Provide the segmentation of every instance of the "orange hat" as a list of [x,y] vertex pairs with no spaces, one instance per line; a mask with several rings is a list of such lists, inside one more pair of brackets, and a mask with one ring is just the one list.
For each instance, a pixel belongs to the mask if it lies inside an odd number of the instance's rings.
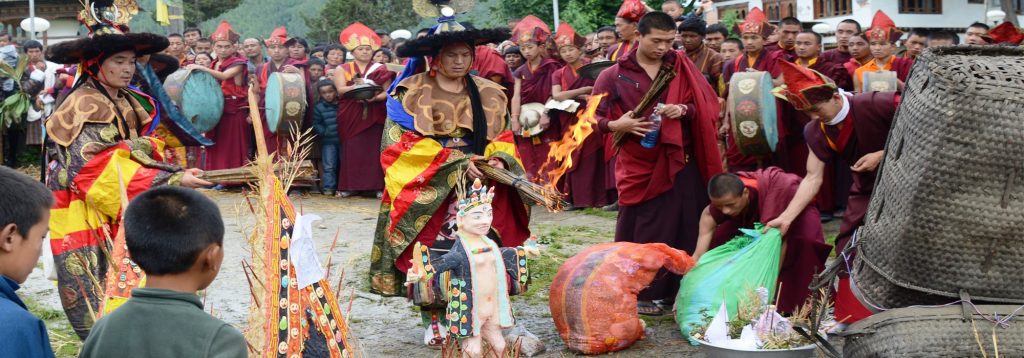
[[742,23],[738,23],[734,28],[734,32],[739,34],[750,33],[758,34],[766,38],[774,32],[775,27],[768,22],[767,18],[761,9],[757,7],[751,9]]
[[517,23],[512,33],[512,40],[519,45],[532,42],[538,44],[542,44],[546,42],[551,33],[549,27],[540,19],[533,15],[528,15]]
[[878,10],[874,16],[870,27],[867,32],[868,41],[877,40],[887,41],[892,43],[896,43],[901,38],[903,34],[896,26],[893,20],[882,11]]
[[210,37],[211,41],[217,42],[218,41],[229,41],[235,43],[240,39],[240,35],[232,29],[230,24],[226,21],[222,20],[215,31],[214,31]]
[[288,35],[287,30],[283,25],[274,29],[269,38],[265,40],[265,46],[278,45],[284,45],[289,39]]
[[798,110],[805,110],[816,104],[827,100],[831,98],[837,89],[836,85],[827,77],[817,72],[788,61],[778,61],[785,82],[785,86],[782,91],[786,98],[786,100]]
[[348,50],[351,51],[361,46],[369,46],[375,51],[381,47],[381,39],[371,28],[357,21],[348,26],[340,33],[339,40],[342,45]]
[[638,22],[648,11],[646,4],[641,0],[624,0],[617,13],[616,16],[632,22]]
[[995,44],[1010,43],[1008,44],[1018,45],[1024,40],[1024,36],[1016,26],[1009,22],[1004,22],[999,25],[991,29],[987,34],[991,39],[991,43]]
[[568,46],[583,47],[586,43],[586,39],[582,37],[567,23],[563,21],[559,26],[554,37],[554,41],[556,48],[560,48],[564,46]]

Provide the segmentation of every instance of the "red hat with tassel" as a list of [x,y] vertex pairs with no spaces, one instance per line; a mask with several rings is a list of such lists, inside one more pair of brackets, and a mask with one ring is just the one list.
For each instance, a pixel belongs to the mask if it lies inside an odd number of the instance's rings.
[[878,10],[875,14],[870,27],[867,32],[868,41],[876,40],[877,41],[887,41],[891,43],[895,43],[902,37],[903,33],[896,26],[893,20],[882,11]]
[[234,43],[238,42],[240,35],[232,29],[230,24],[226,21],[222,20],[215,31],[211,34],[210,39],[215,42],[222,41],[228,41]]
[[556,48],[560,48],[564,46],[568,46],[583,47],[586,43],[586,39],[578,34],[569,24],[563,21],[559,26],[554,37],[554,41]]
[[546,42],[551,33],[550,28],[540,19],[533,15],[529,15],[518,22],[513,30],[512,39],[516,44],[520,45],[531,42],[537,44],[542,44]]
[[734,32],[740,34],[751,33],[758,34],[766,38],[772,34],[775,30],[775,27],[769,23],[763,11],[759,7],[755,7],[750,10],[742,23],[735,25]]
[[781,90],[787,101],[797,109],[802,111],[808,109],[814,105],[825,101],[831,98],[837,92],[837,86],[827,77],[815,71],[787,61],[778,61],[786,85]]
[[632,22],[637,22],[648,12],[648,8],[642,0],[625,0],[617,12],[616,17],[622,18]]

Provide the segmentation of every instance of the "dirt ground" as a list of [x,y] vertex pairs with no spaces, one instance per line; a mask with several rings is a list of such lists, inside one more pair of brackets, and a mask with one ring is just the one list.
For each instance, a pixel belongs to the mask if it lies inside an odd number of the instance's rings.
[[[321,253],[321,261],[325,263],[335,233],[341,233],[333,253],[330,282],[337,282],[343,268],[345,272],[344,285],[339,295],[343,311],[354,289],[354,300],[349,318],[353,336],[358,338],[366,357],[439,357],[440,353],[423,346],[419,314],[406,299],[398,297],[383,297],[369,293],[366,277],[379,202],[376,198],[332,198],[316,195],[293,195],[296,207],[306,214],[317,214],[325,220],[314,224],[314,238]],[[528,293],[513,299],[519,323],[538,336],[547,346],[547,352],[540,357],[576,356],[566,350],[553,325],[548,308],[546,286],[535,284],[549,282],[563,261],[585,247],[593,244],[612,241],[615,221],[614,214],[589,210],[553,214],[535,209],[530,228],[541,237],[550,239],[538,264],[531,264],[535,282]],[[247,283],[240,262],[251,257],[245,245],[243,232],[250,230],[254,220],[240,192],[204,192],[220,205],[226,223],[225,260],[219,276],[207,291],[206,309],[221,319],[240,328],[244,326],[250,302]],[[647,338],[627,350],[615,355],[623,357],[704,357],[696,348],[688,344],[670,315],[647,319]],[[45,309],[60,311],[60,305],[54,284],[46,280],[38,268],[18,292]],[[826,232],[835,232],[837,223],[826,225]],[[61,324],[48,321],[49,326]]]

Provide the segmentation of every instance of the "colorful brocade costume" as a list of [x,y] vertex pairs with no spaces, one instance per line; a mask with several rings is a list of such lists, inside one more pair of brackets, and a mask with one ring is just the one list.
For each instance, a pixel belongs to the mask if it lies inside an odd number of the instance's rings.
[[[473,106],[470,96],[460,93],[449,93],[439,87],[435,79],[425,72],[407,77],[396,85],[388,101],[388,116],[383,137],[381,162],[385,175],[385,188],[372,250],[370,271],[371,291],[385,295],[404,295],[405,272],[409,269],[414,243],[419,242],[430,248],[438,240],[451,241],[454,227],[453,210],[455,199],[454,190],[459,176],[465,173],[472,155]],[[470,75],[479,92],[479,96],[487,124],[486,137],[488,141],[483,154],[486,159],[500,159],[512,173],[521,176],[525,174],[522,164],[516,153],[512,132],[507,129],[507,98],[502,87],[486,79]],[[490,237],[503,247],[514,247],[522,244],[528,237],[529,208],[510,186],[496,186],[494,223]]]
[[167,133],[154,118],[157,106],[146,94],[127,89],[115,93],[112,102],[91,82],[86,82],[68,96],[46,124],[47,136],[53,140],[47,146],[51,160],[47,169],[47,187],[53,191],[56,201],[50,220],[51,245],[58,274],[58,290],[62,303],[72,325],[80,337],[84,338],[105,305],[102,301],[108,291],[104,288],[108,270],[112,266],[119,271],[116,287],[126,299],[131,287],[138,287],[141,271],[126,257],[114,263],[106,254],[109,248],[108,240],[113,240],[118,230],[122,206],[121,189],[122,182],[129,199],[155,186],[179,184],[183,175],[181,167],[170,162],[165,154],[175,151],[166,147],[163,139],[152,135],[156,133]]

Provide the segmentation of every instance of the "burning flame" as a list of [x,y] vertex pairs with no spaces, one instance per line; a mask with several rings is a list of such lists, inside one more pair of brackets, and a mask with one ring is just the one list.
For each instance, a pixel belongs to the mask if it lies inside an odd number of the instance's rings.
[[543,186],[556,191],[559,180],[573,166],[572,155],[583,143],[586,138],[594,132],[594,128],[597,123],[596,111],[602,99],[607,94],[598,94],[590,97],[585,108],[577,112],[578,121],[564,132],[562,139],[552,144],[546,161],[542,166],[540,173],[547,173],[547,181]]

